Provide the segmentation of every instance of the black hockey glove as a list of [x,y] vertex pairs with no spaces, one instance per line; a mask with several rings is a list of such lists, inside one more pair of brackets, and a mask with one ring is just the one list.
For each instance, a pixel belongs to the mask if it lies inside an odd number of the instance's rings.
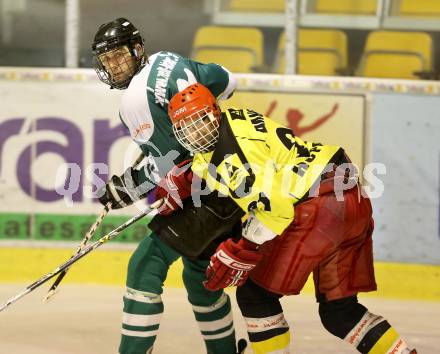
[[119,209],[128,206],[141,199],[146,197],[149,190],[147,190],[138,184],[136,170],[130,167],[120,176],[113,175],[103,188],[98,193],[98,198],[101,204],[105,205],[110,201],[112,209]]

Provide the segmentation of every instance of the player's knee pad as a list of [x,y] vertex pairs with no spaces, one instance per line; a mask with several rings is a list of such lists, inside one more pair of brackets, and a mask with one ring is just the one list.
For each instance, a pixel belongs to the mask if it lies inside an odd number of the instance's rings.
[[206,280],[205,271],[210,261],[200,260],[193,261],[183,257],[182,260],[184,265],[182,275],[183,282],[188,294],[188,300],[192,305],[203,306],[211,306],[222,296],[223,292],[222,290],[216,291],[210,291],[205,288],[202,281]]
[[168,252],[166,248],[161,243],[161,241],[155,239],[153,236],[144,238],[130,258],[128,266],[126,286],[131,288],[153,293],[160,294],[162,293],[163,282],[165,281],[169,267],[173,261],[177,259],[178,255],[173,251]]
[[346,298],[325,302],[321,302],[319,305],[319,313],[322,324],[330,333],[340,338],[344,339],[348,333],[352,330],[368,310],[363,305],[359,304],[356,296],[352,296]]
[[248,279],[245,284],[237,288],[236,295],[236,300],[244,317],[264,317],[271,316],[282,313],[282,308],[279,300],[281,296],[264,289],[253,282],[252,280]]
[[182,277],[185,287],[197,285],[203,288],[202,284],[206,277],[205,275],[206,269],[209,264],[209,260],[190,260],[185,257],[182,257],[183,267]]

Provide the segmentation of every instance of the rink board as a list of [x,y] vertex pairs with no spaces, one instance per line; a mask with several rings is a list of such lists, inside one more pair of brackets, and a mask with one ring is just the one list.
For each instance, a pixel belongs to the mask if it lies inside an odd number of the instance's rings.
[[[378,291],[370,294],[371,296],[387,298],[412,299],[435,301],[440,301],[440,266],[376,262],[375,268],[378,287]],[[54,269],[68,259],[72,253],[72,248],[59,249],[47,248],[36,248],[0,247],[0,283],[23,282],[31,282]],[[128,250],[121,251],[104,249],[95,251],[81,260],[70,270],[64,282],[114,285],[124,287],[125,278],[128,261],[132,251]],[[181,273],[182,265],[180,259],[170,269],[165,285],[169,287],[182,287]],[[310,278],[302,292],[312,294],[314,289]]]

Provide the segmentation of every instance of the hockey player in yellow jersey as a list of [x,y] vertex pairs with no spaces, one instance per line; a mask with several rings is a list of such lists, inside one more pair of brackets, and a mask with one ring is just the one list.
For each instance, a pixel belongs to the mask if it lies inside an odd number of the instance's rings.
[[[177,186],[186,185],[185,190],[199,190],[206,186],[232,198],[249,215],[241,235],[233,235],[218,247],[207,270],[206,288],[216,290],[230,286],[237,286],[237,301],[247,324],[249,338],[255,353],[289,353],[290,333],[279,299],[284,295],[299,294],[309,275],[313,273],[316,296],[319,306],[319,314],[323,325],[329,332],[345,341],[362,354],[415,354],[386,319],[372,313],[357,301],[357,293],[376,290],[373,265],[372,246],[373,222],[371,204],[358,185],[356,170],[341,147],[302,141],[290,130],[254,111],[245,109],[231,109],[221,112],[214,97],[207,88],[200,84],[193,84],[171,98],[168,110],[177,139],[185,148],[195,153],[191,169],[168,177]],[[182,196],[175,191],[166,196],[165,207],[159,212],[167,214],[178,207],[177,199]]]

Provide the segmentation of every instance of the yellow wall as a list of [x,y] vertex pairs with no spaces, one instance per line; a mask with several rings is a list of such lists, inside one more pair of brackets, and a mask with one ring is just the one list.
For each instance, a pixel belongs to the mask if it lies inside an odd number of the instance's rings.
[[[375,264],[377,281],[379,290],[370,296],[406,299],[417,299],[433,301],[440,301],[440,266],[430,265],[416,265],[379,262]],[[12,248],[0,248],[0,283],[30,283],[47,273],[51,271],[71,257],[72,249]],[[73,266],[69,273],[63,281],[71,283],[93,283],[124,287],[126,270],[131,251],[98,250],[89,254]],[[173,266],[168,275],[166,286],[173,287],[182,287],[181,274],[182,263],[178,261]],[[313,286],[309,279],[303,293],[313,293]],[[45,286],[48,288],[52,281],[51,279]]]

